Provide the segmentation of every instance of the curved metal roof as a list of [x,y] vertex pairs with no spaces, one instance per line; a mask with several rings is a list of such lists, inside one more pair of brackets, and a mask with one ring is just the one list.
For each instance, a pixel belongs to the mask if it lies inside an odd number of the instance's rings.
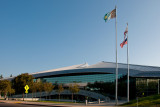
[[33,75],[44,73],[47,73],[59,71],[70,70],[75,69],[79,69],[84,68],[88,66],[88,63],[84,63],[84,64],[75,65],[66,67],[62,67],[62,68],[55,69],[44,71],[33,73],[30,74]]
[[[149,66],[137,65],[129,64],[129,68],[132,69],[140,71],[160,71],[160,67]],[[105,62],[103,61],[101,62],[87,67],[90,68],[115,68],[116,67],[116,63],[109,62]],[[122,68],[127,69],[127,64],[118,63],[118,68]]]
[[[102,62],[92,65],[88,66],[88,64],[84,64],[76,65],[68,67],[70,69],[65,69],[61,68],[59,69],[49,70],[49,72],[47,71],[48,72],[44,71],[39,73],[30,74],[37,78],[40,77],[52,76],[61,75],[73,74],[77,74],[81,75],[79,74],[90,73],[88,74],[97,73],[110,73],[114,74],[115,73],[116,63],[108,62],[106,62],[102,61]],[[147,66],[137,65],[130,64],[129,66],[130,70],[130,76],[135,77],[160,77],[160,67]],[[118,63],[118,68],[119,74],[125,74],[123,75],[127,74],[127,64]]]
[[[83,74],[87,75],[86,74],[105,73],[115,74],[116,63],[109,62],[105,62],[103,61],[96,64],[92,65],[89,66],[87,63],[83,64],[75,65],[67,67],[66,67],[55,69],[50,70],[34,73],[29,74],[32,75],[36,78],[46,77],[53,76],[59,76],[75,74],[81,75]],[[135,77],[154,77],[159,78],[160,76],[160,67],[148,66],[137,65],[129,64],[130,72],[130,76]],[[118,73],[121,74],[127,74],[127,64],[118,63]]]

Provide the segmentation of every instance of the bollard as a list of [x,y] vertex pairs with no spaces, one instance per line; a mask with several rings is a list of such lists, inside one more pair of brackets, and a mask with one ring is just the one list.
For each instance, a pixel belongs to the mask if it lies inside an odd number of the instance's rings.
[[86,106],[88,101],[86,100],[85,100],[85,104]]
[[98,104],[100,104],[100,99],[98,99]]
[[100,104],[101,103],[99,98],[98,100],[98,104]]

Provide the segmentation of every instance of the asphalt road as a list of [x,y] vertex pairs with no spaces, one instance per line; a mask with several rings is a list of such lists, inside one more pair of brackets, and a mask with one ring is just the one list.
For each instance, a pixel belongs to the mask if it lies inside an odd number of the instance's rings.
[[[21,104],[7,103],[0,103],[0,107],[50,107],[46,105],[40,105],[26,104]],[[61,107],[59,106],[49,106],[52,107]]]

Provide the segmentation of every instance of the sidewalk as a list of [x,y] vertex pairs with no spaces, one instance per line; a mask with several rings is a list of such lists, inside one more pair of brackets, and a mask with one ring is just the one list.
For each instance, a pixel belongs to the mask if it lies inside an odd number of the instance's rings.
[[[47,106],[53,107],[51,106],[58,107],[92,107],[90,106],[99,107],[107,106],[110,107],[116,107],[115,104],[115,102],[114,101],[106,102],[108,103],[103,103],[97,104],[99,103],[93,104],[87,104],[87,106],[83,103],[51,103],[39,102],[35,102],[23,101],[19,101],[5,100],[0,100],[0,103],[10,103],[19,104],[32,105]],[[119,102],[119,104],[125,103],[123,102]]]

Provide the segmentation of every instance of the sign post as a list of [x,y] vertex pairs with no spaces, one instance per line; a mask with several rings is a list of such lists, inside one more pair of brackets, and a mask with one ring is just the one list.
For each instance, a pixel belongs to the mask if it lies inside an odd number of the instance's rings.
[[27,99],[27,95],[29,88],[29,86],[27,85],[23,88],[25,89],[26,97]]

